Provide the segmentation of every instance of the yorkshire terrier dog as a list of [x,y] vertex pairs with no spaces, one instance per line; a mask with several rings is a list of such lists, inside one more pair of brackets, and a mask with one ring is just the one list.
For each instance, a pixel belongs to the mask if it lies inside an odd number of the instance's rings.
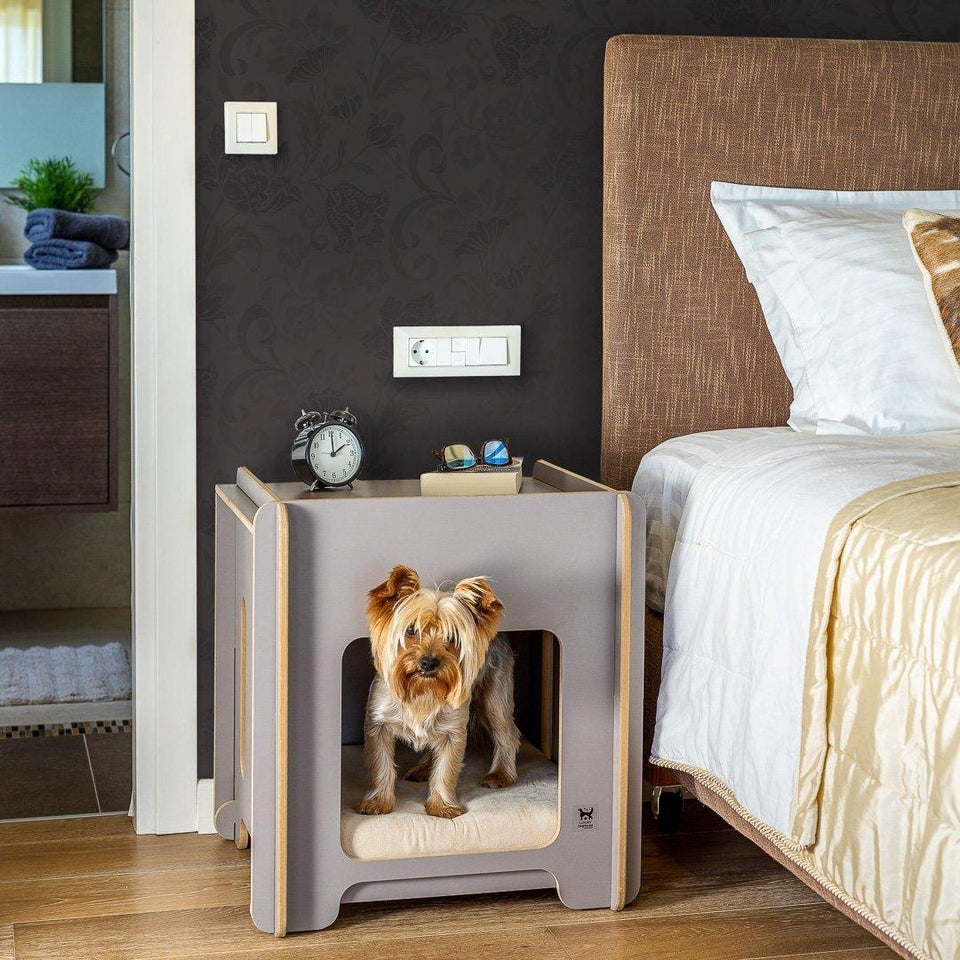
[[431,816],[450,819],[467,812],[458,799],[458,784],[468,737],[486,736],[492,742],[494,758],[481,786],[498,788],[514,785],[520,734],[514,721],[514,655],[505,638],[496,633],[504,607],[483,576],[462,580],[450,591],[422,588],[418,574],[406,566],[396,566],[386,580],[368,593],[367,617],[376,676],[372,682],[366,710],[364,756],[370,787],[355,808],[360,814],[388,814],[394,810],[396,777],[394,756],[396,740],[403,740],[423,755],[403,779],[430,783],[424,811]]

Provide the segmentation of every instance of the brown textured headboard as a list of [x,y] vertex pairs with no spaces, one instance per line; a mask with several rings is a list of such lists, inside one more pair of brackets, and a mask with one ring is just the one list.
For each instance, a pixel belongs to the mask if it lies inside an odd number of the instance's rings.
[[960,187],[960,45],[937,43],[637,36],[618,36],[607,43],[605,75],[604,242],[604,338],[602,479],[616,488],[629,487],[642,454],[668,437],[707,429],[785,423],[790,394],[754,294],[709,202],[710,181],[835,189],[943,189]]

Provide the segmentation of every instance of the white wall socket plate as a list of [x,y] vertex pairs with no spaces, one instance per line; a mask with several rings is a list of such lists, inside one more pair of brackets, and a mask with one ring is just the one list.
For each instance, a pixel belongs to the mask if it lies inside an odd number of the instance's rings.
[[521,329],[519,325],[469,325],[465,326],[410,326],[393,328],[393,376],[407,378],[440,377],[520,376],[521,344]]

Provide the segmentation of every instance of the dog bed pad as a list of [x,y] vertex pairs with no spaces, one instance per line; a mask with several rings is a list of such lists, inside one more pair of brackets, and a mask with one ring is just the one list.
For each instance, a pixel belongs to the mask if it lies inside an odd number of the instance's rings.
[[[355,812],[352,805],[364,795],[367,785],[362,746],[347,745],[342,748],[341,844],[346,855],[359,860],[379,860],[541,848],[550,844],[558,832],[558,766],[528,743],[522,743],[518,759],[518,781],[513,787],[493,790],[479,786],[489,767],[490,750],[469,750],[460,779],[459,797],[468,812],[452,820],[427,816],[423,807],[427,794],[427,783],[411,783],[398,779],[395,811],[388,815],[363,816]],[[398,771],[401,776],[414,760],[398,750]]]

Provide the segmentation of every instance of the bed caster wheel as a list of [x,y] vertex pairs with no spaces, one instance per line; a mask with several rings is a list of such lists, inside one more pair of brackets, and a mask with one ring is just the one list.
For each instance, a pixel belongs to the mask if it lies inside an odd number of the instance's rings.
[[659,831],[666,833],[674,832],[679,828],[683,809],[683,800],[681,788],[677,787],[654,787],[651,803],[651,812]]

